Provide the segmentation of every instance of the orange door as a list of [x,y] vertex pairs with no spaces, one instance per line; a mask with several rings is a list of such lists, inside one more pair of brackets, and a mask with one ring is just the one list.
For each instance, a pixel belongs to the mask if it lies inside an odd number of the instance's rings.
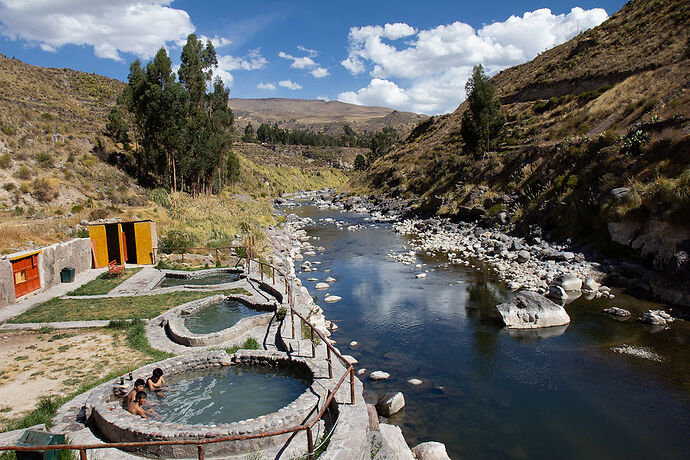
[[38,254],[34,254],[14,261],[12,261],[12,267],[15,285],[15,298],[25,295],[36,290],[40,289],[40,276],[38,268]]

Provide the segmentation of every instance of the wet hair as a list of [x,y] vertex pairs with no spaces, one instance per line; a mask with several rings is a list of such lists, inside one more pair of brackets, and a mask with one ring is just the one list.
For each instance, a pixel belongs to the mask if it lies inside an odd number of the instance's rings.
[[134,383],[134,387],[141,386],[145,386],[146,384],[146,383],[143,379],[139,378]]
[[144,391],[140,391],[136,393],[135,400],[138,401],[142,399],[147,399],[147,393]]
[[158,368],[155,368],[153,371],[152,376],[156,378],[157,379],[164,375],[162,369]]

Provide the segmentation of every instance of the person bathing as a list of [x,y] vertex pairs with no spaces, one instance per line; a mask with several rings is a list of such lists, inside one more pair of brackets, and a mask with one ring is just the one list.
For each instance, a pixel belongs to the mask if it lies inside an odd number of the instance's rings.
[[150,391],[154,391],[158,397],[165,397],[161,390],[168,386],[163,376],[163,371],[159,368],[155,368],[153,371],[152,376],[148,378],[146,382],[146,386]]
[[127,411],[134,415],[138,415],[143,418],[148,418],[147,412],[144,408],[147,398],[147,393],[144,391],[138,391],[135,396],[135,398],[127,407]]
[[137,393],[144,391],[146,386],[146,382],[142,379],[137,379],[134,383],[134,387],[127,395],[124,400],[123,405],[126,410],[129,406],[136,398]]

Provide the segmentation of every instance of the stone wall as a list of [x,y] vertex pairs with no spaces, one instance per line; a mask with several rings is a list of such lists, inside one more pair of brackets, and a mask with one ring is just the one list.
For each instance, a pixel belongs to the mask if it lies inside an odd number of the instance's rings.
[[[40,291],[53,287],[60,283],[60,271],[66,267],[74,267],[76,275],[91,268],[92,262],[90,239],[86,238],[80,238],[61,243],[57,243],[40,249],[38,260],[41,283]],[[11,259],[22,255],[31,253],[36,250],[31,250],[7,255],[0,258],[0,307],[15,302],[14,279],[13,279]]]

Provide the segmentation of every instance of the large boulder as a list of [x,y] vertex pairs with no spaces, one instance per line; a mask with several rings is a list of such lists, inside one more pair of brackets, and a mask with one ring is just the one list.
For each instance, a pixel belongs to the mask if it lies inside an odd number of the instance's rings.
[[405,407],[405,400],[403,395],[400,391],[396,393],[390,393],[382,396],[378,400],[375,406],[378,413],[385,417],[390,417],[401,410]]
[[511,301],[495,306],[504,325],[509,328],[522,329],[528,329],[566,325],[570,323],[570,317],[562,306],[556,304],[538,293],[530,291],[520,291]]
[[581,290],[583,282],[578,277],[571,273],[563,273],[558,277],[554,280],[553,284],[562,287],[566,291],[577,291]]
[[375,381],[385,380],[389,378],[390,374],[386,372],[382,371],[374,371],[369,375],[370,380]]
[[419,444],[412,449],[412,454],[416,460],[451,460],[447,453],[445,445],[439,442],[430,441]]

